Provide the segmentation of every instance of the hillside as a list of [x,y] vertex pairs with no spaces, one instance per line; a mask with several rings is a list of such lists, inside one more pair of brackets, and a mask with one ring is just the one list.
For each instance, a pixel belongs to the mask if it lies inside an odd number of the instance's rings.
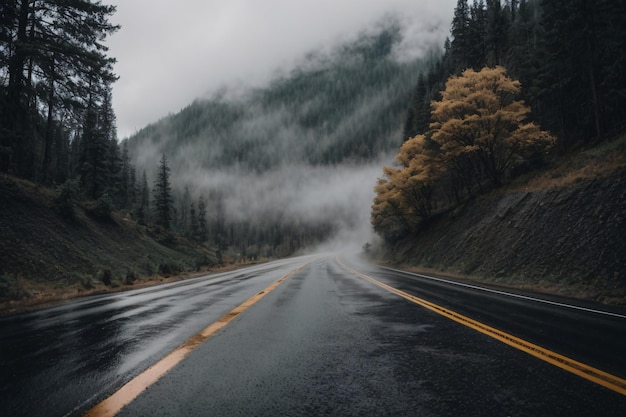
[[626,137],[622,139],[553,160],[546,169],[520,178],[509,186],[475,198],[453,211],[438,216],[420,233],[386,248],[383,257],[393,264],[410,268],[427,269],[482,282],[610,303],[626,304],[626,149]]
[[401,26],[393,19],[389,19],[353,40],[334,47],[330,51],[318,50],[305,54],[296,68],[286,73],[278,73],[270,84],[261,88],[227,87],[210,97],[197,100],[180,111],[142,129],[127,140],[130,153],[141,168],[148,168],[163,152],[171,158],[173,171],[183,171],[189,163],[208,172],[235,167],[242,172],[263,172],[285,164],[331,165],[348,161],[373,161],[382,153],[394,149],[401,143],[401,130],[416,75],[429,64],[427,59],[400,60],[395,51],[402,43]]
[[[109,291],[117,287],[142,285],[151,279],[161,280],[166,276],[177,275],[207,268],[217,263],[215,252],[155,228],[142,227],[129,217],[123,217],[116,212],[104,217],[98,214],[93,203],[73,203],[73,216],[64,210],[57,191],[36,185],[28,181],[2,175],[0,179],[0,276],[0,310],[9,310],[14,307],[15,301],[21,301],[21,305],[36,304],[50,300],[61,299],[89,293]],[[106,286],[107,275],[112,281]]]
[[401,131],[416,74],[430,62],[430,58],[405,60],[398,57],[397,49],[402,43],[402,29],[392,17],[342,45],[307,53],[294,70],[278,74],[267,86],[251,89],[227,88],[211,97],[197,100],[180,111],[142,129],[125,142],[138,174],[145,170],[150,178],[161,155],[165,154],[170,162],[175,198],[179,204],[186,189],[193,197],[206,196],[208,213],[224,213],[209,217],[209,237],[213,243],[253,256],[285,256],[348,231],[361,233],[368,228],[372,189],[381,165],[388,162],[401,142]]

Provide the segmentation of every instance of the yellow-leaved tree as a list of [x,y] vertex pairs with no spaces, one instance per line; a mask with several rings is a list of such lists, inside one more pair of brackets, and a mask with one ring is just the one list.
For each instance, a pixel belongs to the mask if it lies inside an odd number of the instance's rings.
[[482,189],[482,183],[487,181],[496,186],[502,184],[512,169],[527,158],[541,154],[554,145],[556,138],[526,119],[531,109],[519,99],[520,83],[508,77],[504,68],[499,66],[494,68],[485,68],[478,72],[468,69],[459,76],[453,76],[448,79],[440,101],[432,101],[430,131],[407,140],[396,157],[397,166],[383,168],[384,177],[379,179],[375,188],[376,196],[372,205],[371,220],[376,232],[388,238],[416,230],[431,216],[437,205],[447,200],[449,208],[452,200],[461,201],[460,189],[465,189],[466,195],[472,195],[475,188]]
[[432,198],[434,185],[440,172],[440,166],[436,160],[432,159],[429,147],[430,141],[423,135],[419,135],[406,141],[402,146],[396,158],[399,167],[383,167],[384,178],[380,178],[375,188],[376,195],[372,209],[372,224],[378,233],[389,236],[407,231],[414,230],[425,220],[430,216],[434,207]]
[[520,82],[507,77],[505,68],[498,66],[494,68],[485,68],[477,72],[471,69],[464,71],[461,76],[453,76],[448,79],[440,101],[433,101],[430,127],[433,140],[440,145],[440,157],[451,169],[464,169],[464,175],[471,175],[471,169],[479,182],[485,176],[494,186],[502,184],[510,169],[526,158],[537,154],[553,146],[556,139],[550,134],[526,119],[531,110],[523,101],[517,99],[520,92]]

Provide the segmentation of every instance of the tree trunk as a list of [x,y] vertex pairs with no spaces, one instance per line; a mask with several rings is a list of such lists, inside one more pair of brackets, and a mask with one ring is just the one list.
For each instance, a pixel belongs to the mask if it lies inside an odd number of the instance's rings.
[[42,164],[42,182],[45,184],[51,180],[50,165],[53,135],[52,133],[53,125],[54,91],[55,65],[53,57],[53,61],[51,64],[51,75],[49,88],[48,107],[47,120],[45,133],[44,154]]
[[25,112],[22,106],[22,97],[24,78],[24,69],[27,58],[27,49],[24,47],[27,42],[27,31],[29,12],[29,0],[21,0],[17,12],[18,25],[14,44],[14,50],[8,61],[8,71],[9,79],[7,87],[6,104],[6,108],[4,115],[5,119],[0,121],[3,127],[2,138],[0,144],[0,171],[4,172],[8,172],[20,156],[20,141],[18,131]]

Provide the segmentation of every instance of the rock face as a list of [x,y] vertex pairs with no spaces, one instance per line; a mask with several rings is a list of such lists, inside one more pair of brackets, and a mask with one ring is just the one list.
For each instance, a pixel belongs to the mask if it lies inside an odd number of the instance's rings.
[[571,186],[524,192],[510,192],[498,191],[475,199],[451,213],[447,213],[432,223],[428,229],[391,249],[389,255],[394,261],[458,273],[480,280],[507,285],[537,289],[575,297],[596,299],[600,301],[626,303],[626,170],[622,169],[606,177],[582,180]]

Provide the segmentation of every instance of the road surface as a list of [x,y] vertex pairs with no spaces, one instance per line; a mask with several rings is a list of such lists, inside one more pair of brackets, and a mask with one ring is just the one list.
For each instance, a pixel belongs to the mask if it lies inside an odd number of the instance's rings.
[[[625,310],[553,299],[540,300],[521,294],[505,295],[499,290],[461,286],[370,265],[353,257],[332,255],[288,259],[236,271],[131,292],[88,298],[46,310],[0,319],[0,415],[51,416],[82,415],[133,381],[170,352],[222,318],[223,325],[129,403],[120,411],[119,416],[231,416],[374,415],[409,416],[624,416],[626,395],[619,392],[619,382],[626,378],[626,319]],[[615,378],[607,387],[495,338],[481,327],[492,329],[562,357]],[[229,314],[247,299],[262,297],[236,314]],[[436,304],[426,307],[410,297]],[[481,323],[479,331],[467,323]],[[456,320],[444,315],[452,311]]]

